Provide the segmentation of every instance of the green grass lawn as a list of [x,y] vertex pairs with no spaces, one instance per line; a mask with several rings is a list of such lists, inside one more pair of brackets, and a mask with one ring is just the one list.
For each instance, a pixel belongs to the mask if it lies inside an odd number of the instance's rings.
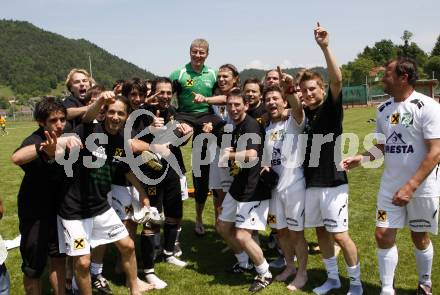
[[[224,272],[235,262],[231,252],[221,253],[225,245],[215,232],[213,226],[213,208],[211,199],[208,200],[205,213],[205,220],[207,224],[207,235],[200,239],[193,234],[194,224],[194,199],[184,201],[184,214],[183,231],[181,238],[183,249],[183,258],[189,262],[189,267],[181,269],[161,263],[156,265],[156,273],[170,285],[164,290],[153,292],[157,294],[248,294],[247,289],[252,279],[252,275],[232,275]],[[357,169],[349,173],[350,187],[350,233],[359,250],[365,294],[376,294],[380,292],[374,236],[376,195],[382,169]],[[35,129],[36,124],[31,122],[8,122],[9,136],[0,137],[0,193],[5,202],[6,212],[4,217],[0,222],[0,232],[5,239],[12,239],[19,233],[16,203],[16,197],[23,173],[19,168],[10,163],[10,156],[24,138]],[[396,286],[398,294],[414,294],[418,279],[415,267],[415,260],[408,230],[403,230],[398,234],[399,263],[396,274]],[[357,108],[345,110],[345,132],[351,132],[359,135],[361,144],[365,134],[374,131],[374,124],[365,122],[375,116],[375,109],[367,108]],[[12,294],[24,294],[22,286],[21,259],[18,249],[10,250],[6,264],[11,275]],[[310,294],[312,289],[323,282],[326,275],[320,255],[310,255],[309,260],[309,282],[303,291],[296,294]],[[104,273],[111,281],[114,294],[129,294],[123,286],[124,277],[114,274],[115,250],[111,247],[105,261]],[[343,257],[339,256],[339,265],[343,288],[331,294],[346,294],[348,283]],[[260,294],[284,294],[287,290],[283,283],[275,283]],[[440,272],[440,266],[436,256],[433,269],[434,281],[434,290],[440,289],[440,285],[437,280]],[[316,242],[313,230],[306,230],[307,240]],[[185,159],[189,168],[190,154],[189,147],[184,148]],[[268,232],[263,232],[260,239],[265,248]],[[265,250],[268,259],[276,258],[273,250]],[[433,237],[434,249],[439,249],[440,243],[439,238]],[[49,294],[46,276],[45,291]]]

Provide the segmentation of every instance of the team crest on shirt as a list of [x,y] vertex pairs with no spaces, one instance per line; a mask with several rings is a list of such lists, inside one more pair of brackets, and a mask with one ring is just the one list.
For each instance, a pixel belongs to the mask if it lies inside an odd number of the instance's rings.
[[385,153],[397,154],[404,153],[402,154],[409,153],[414,153],[414,149],[412,145],[405,142],[401,133],[397,133],[396,131],[393,131],[391,135],[387,138],[385,146]]
[[133,213],[134,209],[133,211],[133,206],[131,205],[127,206],[125,206],[125,212],[126,214],[130,214]]
[[386,222],[387,220],[387,212],[384,210],[378,210],[377,213],[377,220],[381,222]]
[[74,250],[80,250],[85,248],[85,239],[83,238],[78,238],[74,239],[74,241],[73,246]]
[[106,160],[107,158],[106,151],[104,147],[103,146],[99,146],[96,150],[92,152],[92,155],[98,158],[100,158]]
[[268,220],[268,224],[276,224],[276,216],[272,214],[269,214],[268,217],[267,222]]
[[393,113],[390,118],[390,124],[393,125],[397,125],[399,123],[400,117],[400,113]]
[[230,175],[234,177],[238,175],[239,174],[241,170],[240,163],[238,161],[234,161],[231,166],[230,169]]
[[270,140],[273,141],[282,141],[284,139],[285,131],[283,130],[279,130],[272,132],[270,135]]
[[116,148],[115,151],[114,157],[122,157],[123,155],[124,150],[120,148]]
[[408,127],[413,125],[413,117],[411,113],[407,112],[406,112],[402,114],[401,123],[404,127]]
[[148,196],[156,196],[157,193],[155,185],[154,187],[148,187],[147,192]]
[[194,86],[194,80],[192,79],[187,79],[186,81],[186,85],[187,87],[191,87]]

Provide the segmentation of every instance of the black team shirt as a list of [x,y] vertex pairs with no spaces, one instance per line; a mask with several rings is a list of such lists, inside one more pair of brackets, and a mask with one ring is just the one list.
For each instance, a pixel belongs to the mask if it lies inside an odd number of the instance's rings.
[[[159,109],[161,119],[164,118],[164,123],[165,125],[171,121],[175,120],[177,113],[176,109],[172,105],[165,109],[160,109],[154,105],[150,105],[141,107],[146,110],[155,115]],[[140,133],[144,128],[148,128],[153,122],[153,117],[146,115],[142,115],[137,118],[137,120],[141,120],[141,123],[135,124],[139,127],[134,130],[134,135]],[[169,148],[176,158],[176,159],[183,174],[186,172],[182,154],[180,147],[170,145]],[[142,171],[150,178],[156,178],[160,177],[165,169],[167,168],[168,164],[165,159],[162,158],[161,161],[163,165],[163,170],[159,172],[155,172],[150,170],[144,165],[141,166]],[[145,141],[148,143],[152,143],[154,139],[154,134],[149,133],[138,139]]]
[[[306,181],[306,187],[334,187],[348,183],[345,171],[338,171],[336,165],[339,165],[339,159],[335,159],[335,139],[342,134],[343,130],[342,126],[343,118],[342,91],[338,96],[335,103],[330,89],[325,100],[318,108],[311,110],[307,108],[304,109],[307,120],[304,133],[308,134],[307,146],[304,165],[304,173]],[[324,136],[328,134],[333,134],[333,141],[322,144],[319,156],[319,165],[316,167],[309,167],[309,163],[311,156],[312,139],[314,134],[320,134]],[[337,147],[339,151],[341,147]]]
[[[48,162],[39,155],[37,158],[27,163],[20,166],[25,173],[18,193],[18,216],[21,218],[37,218],[55,216],[58,204],[65,191],[65,182],[66,178],[63,167],[57,163],[52,161]],[[26,138],[18,149],[31,145],[39,144],[46,140],[44,133],[44,129],[41,127]]]
[[[77,98],[72,95],[63,100],[62,103],[66,109],[72,108],[76,108],[85,106],[84,101]],[[82,116],[79,116],[74,119],[67,122],[65,129],[66,133],[71,131],[82,122]]]
[[[71,220],[83,219],[97,216],[111,208],[107,200],[107,194],[110,190],[114,171],[118,169],[117,165],[126,165],[113,158],[116,156],[124,156],[124,138],[122,132],[115,135],[110,134],[105,131],[104,122],[99,123],[93,123],[81,124],[76,127],[74,131],[80,137],[84,147],[80,152],[78,160],[73,166],[73,178],[68,178],[69,184],[65,195],[60,205],[59,215],[64,219]],[[100,143],[98,139],[93,140],[96,146],[91,152],[85,145],[85,140],[91,133],[98,133],[105,134],[108,139],[106,144]],[[93,163],[98,159],[106,162],[98,168],[86,168],[83,162],[85,157],[91,157]]]
[[243,135],[252,133],[257,134],[260,138],[260,144],[253,143],[249,138],[246,145],[246,150],[253,149],[257,151],[258,159],[258,163],[250,168],[243,168],[239,169],[238,174],[234,176],[229,192],[233,198],[239,202],[246,202],[266,200],[271,198],[271,191],[263,185],[260,180],[261,160],[262,156],[264,139],[261,133],[261,128],[255,119],[248,115],[246,115],[244,120],[236,126],[232,133],[232,147],[237,148],[238,139]]

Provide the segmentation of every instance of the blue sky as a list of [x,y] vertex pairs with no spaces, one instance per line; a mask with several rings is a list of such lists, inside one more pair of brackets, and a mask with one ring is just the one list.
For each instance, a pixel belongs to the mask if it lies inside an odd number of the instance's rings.
[[376,0],[360,1],[352,0],[278,1],[222,0],[218,1],[200,0],[182,1],[116,0],[1,0],[0,18],[28,21],[48,31],[57,33],[69,38],[84,38],[112,53],[158,75],[167,75],[174,69],[189,61],[189,45],[192,40],[199,37],[206,38],[210,43],[210,55],[206,63],[214,68],[226,63],[233,63],[240,70],[251,67],[272,68],[278,64],[287,67],[324,65],[324,60],[314,41],[313,30],[317,20],[330,31],[330,44],[340,64],[353,60],[364,47],[382,39],[390,39],[396,43],[401,43],[400,37],[405,29],[414,33],[413,39],[425,51],[432,50],[440,30],[440,0],[409,1],[405,0],[398,1]]

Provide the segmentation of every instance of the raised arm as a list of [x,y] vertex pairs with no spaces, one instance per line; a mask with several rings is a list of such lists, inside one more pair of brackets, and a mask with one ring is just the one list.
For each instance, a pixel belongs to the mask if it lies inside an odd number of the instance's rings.
[[83,115],[82,118],[82,122],[87,123],[93,122],[93,121],[97,116],[102,106],[106,104],[110,104],[114,102],[115,95],[113,91],[105,91],[100,94],[98,98],[95,102],[88,106],[86,111]]
[[282,87],[287,100],[291,108],[291,113],[296,122],[299,124],[303,121],[304,115],[302,104],[297,94],[296,95],[296,90],[294,80],[292,76],[286,73],[283,73],[280,67],[277,65],[277,70],[281,79],[281,87]]
[[338,96],[342,89],[342,74],[334,56],[329,47],[329,35],[326,29],[320,26],[318,21],[317,26],[314,30],[314,34],[316,42],[320,47],[324,55],[326,61],[328,74],[330,81],[330,90],[332,93],[332,97],[336,100]]

